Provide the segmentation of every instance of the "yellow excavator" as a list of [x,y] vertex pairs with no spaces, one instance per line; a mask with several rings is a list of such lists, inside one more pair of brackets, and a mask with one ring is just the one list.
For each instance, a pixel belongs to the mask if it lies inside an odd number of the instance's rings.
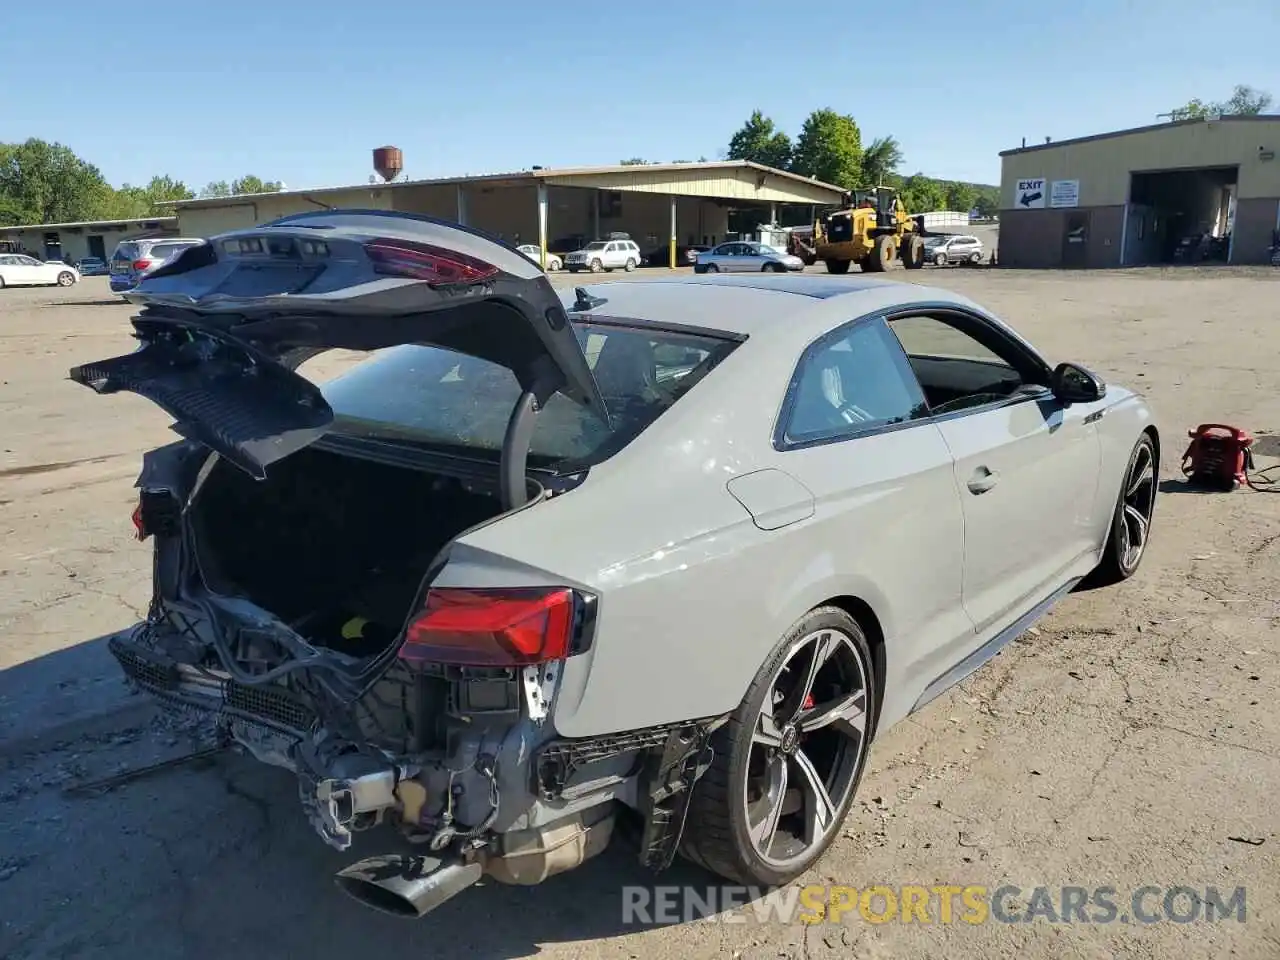
[[829,273],[844,275],[855,262],[865,272],[882,272],[889,269],[895,259],[900,259],[906,269],[920,269],[924,264],[924,244],[922,219],[910,216],[894,188],[883,185],[846,194],[840,207],[820,215],[814,225],[810,244],[795,236],[793,252],[810,265],[820,260],[824,261]]

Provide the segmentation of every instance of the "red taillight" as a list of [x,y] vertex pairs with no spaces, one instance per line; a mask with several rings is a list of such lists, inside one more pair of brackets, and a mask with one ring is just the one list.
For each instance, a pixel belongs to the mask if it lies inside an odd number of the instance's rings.
[[466,666],[525,666],[563,659],[572,653],[575,605],[573,592],[565,588],[526,588],[498,589],[430,588],[421,614],[409,626],[399,655],[402,660]]
[[136,538],[140,541],[145,540],[147,535],[142,515],[142,505],[140,501],[133,511],[131,519],[136,532]]
[[152,264],[152,260],[141,259],[133,262],[132,266],[135,271],[143,271],[149,269]]
[[499,272],[496,266],[461,253],[424,244],[389,239],[370,241],[364,248],[373,263],[375,272],[381,275],[421,280],[434,284],[474,284],[490,278]]

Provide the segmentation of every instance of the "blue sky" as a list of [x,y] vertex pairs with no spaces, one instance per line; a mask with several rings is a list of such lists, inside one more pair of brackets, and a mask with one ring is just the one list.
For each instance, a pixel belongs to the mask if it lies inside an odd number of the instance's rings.
[[716,158],[751,110],[761,108],[793,136],[811,108],[828,107],[854,115],[866,141],[888,133],[900,139],[909,172],[996,183],[1001,149],[1147,123],[1191,98],[1224,98],[1237,82],[1280,93],[1280,5],[1273,0],[1091,0],[1027,3],[963,0],[877,4],[795,5],[776,0],[646,0],[351,3],[347,0],[232,0],[144,5],[118,23],[112,13],[130,8],[75,0],[58,5],[57,28],[51,29],[51,9],[38,3],[5,2],[0,54],[6,80],[0,142],[36,136],[66,143],[118,185],[165,172],[194,186],[251,173],[297,188],[365,182],[371,171],[370,150],[385,143],[404,149],[406,173],[416,178],[550,166],[609,164],[635,155],[652,160]]

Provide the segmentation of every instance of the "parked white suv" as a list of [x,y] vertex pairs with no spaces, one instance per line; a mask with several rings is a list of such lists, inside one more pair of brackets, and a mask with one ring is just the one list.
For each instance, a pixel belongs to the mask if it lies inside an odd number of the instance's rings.
[[979,264],[983,257],[983,244],[977,237],[966,235],[956,235],[948,237],[938,237],[927,240],[925,246],[925,259],[940,266],[950,263]]
[[629,272],[635,269],[642,261],[640,250],[636,243],[629,239],[612,238],[608,240],[600,240],[587,244],[584,248],[567,254],[564,259],[564,267],[571,272],[587,269],[594,273],[622,268]]

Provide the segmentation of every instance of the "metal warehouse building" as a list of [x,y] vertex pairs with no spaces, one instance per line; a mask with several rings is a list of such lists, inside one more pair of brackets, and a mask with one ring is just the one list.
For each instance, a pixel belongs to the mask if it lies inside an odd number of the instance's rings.
[[1245,264],[1267,263],[1280,226],[1280,116],[1236,116],[1174,122],[1003,151],[998,259],[1001,266],[1030,268],[1139,266],[1170,261],[1180,238],[1198,232],[1225,239],[1228,263]]
[[730,210],[757,209],[763,220],[776,221],[780,206],[796,204],[812,207],[839,203],[842,192],[839,187],[746,161],[728,161],[585,168],[535,169],[513,173],[374,184],[173,202],[182,236],[205,237],[229,230],[249,227],[289,214],[329,207],[379,209],[429,215],[473,226],[515,244],[533,244],[561,254],[612,232],[627,232],[645,253],[678,245],[714,244],[726,238]]
[[123,241],[176,235],[177,217],[152,217],[129,220],[107,220],[0,227],[0,252],[27,252],[43,260],[77,262],[86,257],[96,257],[104,260],[111,256],[117,244]]

